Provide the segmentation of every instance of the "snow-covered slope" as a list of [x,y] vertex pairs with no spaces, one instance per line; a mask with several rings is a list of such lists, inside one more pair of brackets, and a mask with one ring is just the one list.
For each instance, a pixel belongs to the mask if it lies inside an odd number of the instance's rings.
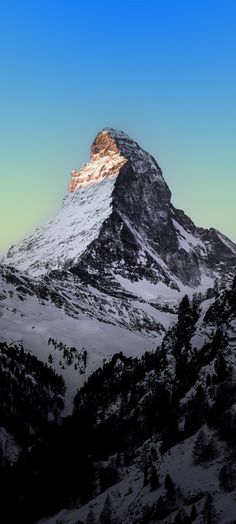
[[[90,374],[115,353],[122,350],[128,355],[140,355],[146,350],[154,349],[157,343],[161,341],[167,328],[175,321],[175,308],[165,311],[160,311],[152,301],[144,301],[125,292],[113,297],[80,282],[78,278],[66,273],[59,279],[55,276],[41,278],[33,277],[5,266],[0,266],[0,341],[10,343],[21,342],[25,349],[36,355],[39,359],[49,363],[58,373],[63,375],[67,386],[67,394],[66,398],[67,410],[71,410],[73,398],[78,388]],[[88,352],[84,366],[84,351]],[[55,344],[49,343],[50,338],[54,340]],[[71,352],[71,348],[75,348],[75,352]],[[68,359],[68,350],[70,354]]]
[[96,237],[103,223],[111,212],[111,196],[114,186],[115,179],[104,179],[97,184],[84,188],[72,193],[68,193],[64,199],[62,207],[55,219],[35,231],[35,233],[23,242],[20,246],[12,247],[3,261],[23,270],[26,270],[35,275],[39,275],[46,272],[46,270],[63,268],[69,260],[71,264],[83,253],[86,248]]

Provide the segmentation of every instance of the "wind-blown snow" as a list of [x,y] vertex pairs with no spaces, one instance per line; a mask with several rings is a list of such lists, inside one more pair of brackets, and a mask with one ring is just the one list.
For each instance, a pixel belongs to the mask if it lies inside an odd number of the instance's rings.
[[9,254],[5,257],[4,262],[36,275],[44,274],[48,269],[59,269],[68,261],[72,262],[78,258],[86,248],[97,236],[104,221],[110,214],[112,210],[111,205],[111,197],[116,177],[112,179],[105,179],[93,185],[67,195],[64,200],[63,205],[56,218],[37,230],[19,246],[15,246],[9,250]]

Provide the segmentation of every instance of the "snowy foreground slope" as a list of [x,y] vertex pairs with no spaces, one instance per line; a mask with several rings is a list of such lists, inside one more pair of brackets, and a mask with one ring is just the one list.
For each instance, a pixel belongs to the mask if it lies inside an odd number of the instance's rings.
[[[12,344],[16,343],[22,343],[25,349],[43,361],[50,364],[58,373],[63,375],[67,386],[66,402],[67,412],[71,410],[73,398],[77,390],[89,375],[93,371],[116,352],[123,351],[128,355],[140,355],[146,350],[154,349],[163,336],[166,328],[175,321],[175,314],[167,312],[160,312],[148,302],[140,302],[139,298],[126,296],[113,298],[91,288],[85,288],[73,277],[69,275],[64,283],[52,278],[41,280],[29,276],[9,268],[0,267],[0,341]],[[60,349],[49,343],[50,338],[64,345],[69,349],[76,348],[75,357],[71,363]],[[87,351],[86,366],[77,365],[75,370],[75,363],[79,364],[84,351]],[[68,291],[68,282],[70,287]]]
[[[217,292],[208,292],[208,299],[190,304],[185,298],[179,311],[176,327],[167,334],[156,358],[146,355],[142,363],[127,361],[117,356],[109,375],[104,371],[101,382],[94,382],[99,397],[103,389],[103,408],[97,403],[97,424],[103,424],[109,431],[109,419],[119,432],[119,439],[115,445],[108,444],[110,455],[94,464],[93,497],[85,503],[78,500],[73,509],[63,509],[54,516],[41,520],[39,524],[69,524],[109,522],[118,523],[161,523],[184,524],[195,522],[234,524],[236,517],[235,420],[236,392],[235,388],[236,350],[236,279],[232,290]],[[76,400],[75,421],[89,391],[88,386]],[[126,386],[126,404],[120,386],[122,374],[129,374],[131,381]],[[105,395],[110,378],[113,384],[117,384],[116,394],[112,393],[110,398]],[[107,471],[108,485],[105,490],[100,488],[103,482],[104,472]],[[128,434],[126,428],[128,419],[132,421]],[[128,442],[131,434],[132,449]],[[121,448],[125,438],[125,448]],[[152,435],[147,439],[148,432]]]
[[[53,517],[41,520],[39,524],[55,524],[59,522],[65,524],[73,524],[89,522],[89,515],[94,514],[94,522],[99,522],[99,517],[102,513],[109,495],[111,506],[111,522],[129,524],[133,522],[159,522],[166,523],[175,521],[182,512],[182,518],[191,514],[193,505],[195,506],[197,515],[193,522],[199,524],[203,522],[202,512],[204,505],[205,494],[213,492],[216,500],[215,509],[217,516],[216,522],[224,524],[235,522],[231,519],[236,516],[236,507],[235,492],[223,493],[219,487],[218,474],[225,465],[225,447],[223,442],[217,441],[219,453],[217,459],[211,462],[208,466],[202,465],[194,465],[192,457],[196,436],[187,439],[160,456],[159,448],[154,439],[148,440],[138,452],[133,465],[126,469],[125,478],[79,509],[63,510]],[[167,517],[149,520],[143,520],[143,508],[151,507],[160,497],[165,498],[166,492],[164,481],[168,473],[179,490],[173,509]],[[155,450],[158,458],[152,463],[157,467],[161,486],[154,490],[150,490],[150,485],[143,487],[142,453]],[[208,430],[209,438],[213,434]]]

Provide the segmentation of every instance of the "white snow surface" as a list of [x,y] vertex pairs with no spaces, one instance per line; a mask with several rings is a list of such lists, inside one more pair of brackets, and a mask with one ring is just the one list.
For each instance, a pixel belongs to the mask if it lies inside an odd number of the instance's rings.
[[36,230],[32,235],[23,241],[20,245],[13,246],[3,260],[4,263],[14,266],[35,275],[39,275],[44,273],[49,269],[60,269],[68,261],[72,262],[77,259],[83,253],[86,248],[98,235],[101,227],[104,221],[110,214],[112,210],[111,203],[111,197],[116,178],[115,175],[112,179],[106,178],[95,184],[68,194],[64,199],[62,207],[55,218]]
[[156,283],[151,282],[144,278],[142,280],[132,281],[118,274],[114,274],[115,278],[124,289],[135,295],[140,297],[145,300],[152,301],[159,305],[165,304],[177,306],[182,297],[186,294],[191,297],[192,297],[194,293],[205,292],[209,288],[213,287],[214,283],[214,278],[202,273],[200,286],[194,287],[183,285],[180,281],[175,278],[175,283],[178,289],[173,288],[160,281]]

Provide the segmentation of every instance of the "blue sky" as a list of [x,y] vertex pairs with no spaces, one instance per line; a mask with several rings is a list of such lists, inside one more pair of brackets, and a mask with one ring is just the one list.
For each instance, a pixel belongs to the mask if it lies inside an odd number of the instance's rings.
[[217,227],[236,241],[235,215],[236,107],[235,101],[236,83],[235,57],[236,53],[236,3],[232,0],[219,1],[147,0],[91,0],[25,1],[9,0],[0,4],[0,165],[1,187],[0,218],[1,222],[0,249],[5,248],[31,231],[34,226],[41,223],[57,210],[68,183],[70,169],[77,167],[88,158],[91,141],[100,129],[107,126],[123,129],[155,156],[172,191],[174,205],[185,209],[199,225]]

